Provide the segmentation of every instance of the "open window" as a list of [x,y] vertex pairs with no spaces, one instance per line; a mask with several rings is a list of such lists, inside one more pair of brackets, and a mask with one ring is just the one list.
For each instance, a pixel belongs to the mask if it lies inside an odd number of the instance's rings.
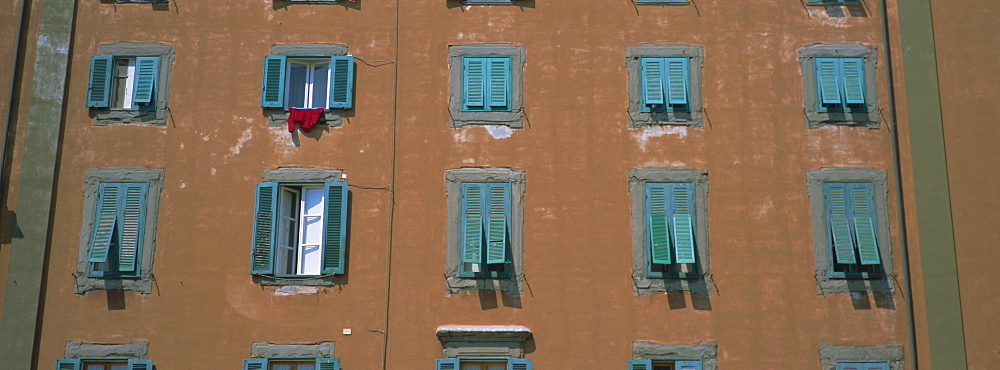
[[299,56],[271,55],[265,56],[261,106],[271,108],[300,108],[347,109],[352,107],[354,76],[354,56]]

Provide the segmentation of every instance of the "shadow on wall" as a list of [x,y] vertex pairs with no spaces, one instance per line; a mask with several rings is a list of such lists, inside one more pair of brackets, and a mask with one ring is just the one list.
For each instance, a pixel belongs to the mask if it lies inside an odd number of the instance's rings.
[[[500,287],[495,286],[495,281],[491,279],[482,279],[477,281],[477,287],[481,308],[483,310],[498,309],[500,302],[505,307],[522,309],[522,304],[520,295],[507,293],[518,291],[517,280],[512,278],[499,280]],[[500,297],[499,302],[497,298],[498,294]]]
[[[447,6],[449,9],[456,8],[460,8],[464,11],[463,7],[468,6],[485,6],[498,5],[503,6],[506,4],[486,4],[478,5],[468,4],[461,0],[447,0]],[[521,8],[535,8],[535,0],[512,0],[512,5]]]
[[[847,17],[847,16],[854,17],[868,17],[868,13],[864,6],[865,5],[858,4],[856,5],[831,5],[826,7],[827,16],[834,18]],[[846,8],[847,13],[843,12]]]
[[[892,294],[882,293],[885,292],[892,292],[886,279],[877,279],[873,280],[853,280],[848,282],[848,286],[853,307],[857,310],[870,310],[872,307],[871,300],[874,299],[876,307],[882,309],[896,310]],[[866,283],[871,285],[870,291]]]
[[[291,1],[283,0],[272,0],[272,8],[275,10],[279,10],[284,9],[292,5],[303,5],[307,6],[312,5],[334,5],[341,6],[347,9],[361,10],[361,0],[295,0]],[[316,2],[313,4],[309,4],[309,2]]]

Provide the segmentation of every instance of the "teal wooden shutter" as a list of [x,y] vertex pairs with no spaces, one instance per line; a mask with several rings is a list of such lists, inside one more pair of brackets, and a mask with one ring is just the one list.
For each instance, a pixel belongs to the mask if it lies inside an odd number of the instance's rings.
[[243,364],[243,370],[268,370],[268,362],[266,358],[254,358],[252,359],[244,359]]
[[325,230],[323,242],[323,251],[322,274],[344,274],[346,237],[348,191],[346,182],[326,182],[325,187],[325,206],[324,214]]
[[264,182],[256,184],[255,208],[253,234],[251,269],[251,274],[273,274],[273,250],[277,219],[277,195],[279,187],[277,182]]
[[137,262],[142,242],[145,219],[148,183],[129,183],[121,185],[124,189],[124,200],[119,218],[120,232],[121,237],[119,246],[118,271],[123,272],[134,272],[138,271]]
[[149,103],[155,101],[155,88],[158,77],[159,57],[136,57],[136,69],[133,102],[138,103]]
[[354,81],[354,56],[331,56],[331,75],[329,85],[329,108],[352,108],[352,100]]
[[440,358],[436,360],[436,370],[458,370],[460,364],[459,359],[447,358]]
[[864,84],[863,58],[843,58],[840,61],[842,66],[845,97],[846,104],[865,104]]
[[463,220],[462,237],[462,262],[467,263],[480,263],[482,256],[483,216],[483,208],[485,187],[484,184],[462,183],[462,214]]
[[818,90],[820,95],[819,99],[822,104],[841,104],[842,102],[839,88],[841,79],[840,65],[837,58],[815,58],[816,80],[817,78]]
[[285,79],[286,61],[286,56],[265,56],[263,68],[261,107],[284,108]]
[[317,370],[340,370],[339,363],[339,359],[333,358],[317,358],[315,365]]
[[128,359],[128,370],[153,370],[153,361],[149,359]]
[[641,70],[643,103],[647,105],[658,105],[665,104],[663,84],[663,58],[641,58]]
[[532,370],[532,360],[528,359],[509,359],[507,363],[507,370]]
[[875,221],[873,201],[873,192],[871,183],[856,183],[851,185],[851,197],[854,226],[860,261],[862,265],[876,265],[880,264],[880,259],[875,228]]
[[510,208],[509,184],[503,183],[485,184],[489,190],[488,209],[488,227],[487,264],[493,264],[504,263],[506,255],[507,237],[508,224]]
[[652,263],[661,264],[671,264],[671,255],[670,240],[668,225],[668,203],[667,196],[668,188],[666,184],[646,183],[646,202],[645,207],[648,217],[648,226],[650,238],[651,258]]
[[75,358],[57,358],[55,364],[55,370],[81,370],[82,363],[81,359]]
[[837,363],[836,370],[890,370],[890,366],[888,361],[842,361]]
[[118,218],[119,196],[123,185],[114,183],[102,183],[99,187],[98,197],[92,243],[90,251],[89,262],[94,263],[102,263],[107,261],[107,257],[112,240],[116,235],[116,231]]
[[510,62],[510,58],[489,58],[489,82],[488,99],[490,108],[506,108],[509,104],[510,77],[511,71]]
[[485,107],[485,102],[486,64],[488,58],[476,57],[463,57],[463,86],[464,108],[469,109],[480,109]]
[[702,364],[700,360],[683,360],[681,361],[674,361],[674,366],[675,370],[702,370]]
[[672,184],[673,192],[673,241],[676,253],[676,263],[695,263],[695,245],[693,229],[693,213],[691,209],[693,205],[693,183],[679,183]]
[[652,364],[652,360],[646,359],[632,359],[628,361],[628,370],[653,370]]
[[846,264],[852,264],[856,263],[851,234],[851,229],[847,211],[847,183],[825,183],[824,188],[825,198],[827,213],[827,222],[830,232],[837,263]]
[[688,67],[688,58],[665,58],[667,77],[666,89],[669,97],[668,102],[672,105],[684,105],[688,104],[688,82],[689,78]]
[[113,56],[106,55],[100,56],[93,56],[91,61],[89,77],[89,82],[86,106],[91,107],[105,108],[109,106],[110,96],[111,82],[113,74]]

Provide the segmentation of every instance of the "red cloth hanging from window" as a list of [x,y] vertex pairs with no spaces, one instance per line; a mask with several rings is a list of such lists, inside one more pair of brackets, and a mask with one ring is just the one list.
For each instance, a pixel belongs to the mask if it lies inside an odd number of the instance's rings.
[[316,108],[308,109],[289,107],[289,116],[287,122],[288,128],[288,132],[293,133],[297,124],[303,132],[307,133],[311,131],[314,126],[318,123],[319,119],[323,112],[323,108]]

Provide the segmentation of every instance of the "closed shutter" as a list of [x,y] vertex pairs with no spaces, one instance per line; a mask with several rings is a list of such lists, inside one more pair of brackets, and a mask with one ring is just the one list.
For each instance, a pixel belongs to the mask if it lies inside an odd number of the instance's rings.
[[845,97],[846,104],[865,104],[864,83],[863,58],[844,58],[840,60],[842,66]]
[[682,361],[674,361],[674,366],[676,370],[702,370],[702,364],[700,360],[684,360]]
[[844,183],[825,183],[824,190],[827,214],[827,222],[833,244],[834,253],[836,258],[836,262],[842,264],[852,264],[856,263],[851,234],[851,228],[847,210],[847,190],[848,184]]
[[851,197],[854,226],[859,257],[862,265],[876,265],[880,264],[880,259],[876,235],[873,199],[872,183],[856,183],[851,185]]
[[243,366],[243,370],[267,370],[268,362],[266,358],[255,358],[253,359],[244,359]]
[[286,60],[286,56],[265,56],[263,68],[261,103],[261,107],[283,108],[284,104]]
[[91,248],[89,258],[89,262],[94,263],[101,263],[106,262],[110,247],[113,240],[116,236],[117,225],[118,221],[119,195],[122,189],[122,184],[112,183],[102,183],[99,187],[96,215]]
[[532,370],[532,360],[528,359],[509,359],[507,365],[507,370]]
[[663,71],[664,67],[662,58],[641,58],[641,71],[642,85],[643,103],[647,105],[660,105],[665,104],[663,85]]
[[436,359],[436,370],[458,370],[460,363],[458,359],[454,359],[448,358],[449,359],[442,358],[438,358],[440,359]]
[[321,370],[340,370],[339,363],[339,359],[333,358],[316,358],[316,369]]
[[489,107],[503,109],[509,106],[509,94],[511,69],[509,58],[489,58],[489,86],[488,95]]
[[81,363],[82,363],[81,359],[73,358],[56,358],[55,369],[58,370],[81,370]]
[[464,108],[469,109],[480,109],[485,107],[484,97],[485,93],[486,73],[488,58],[476,57],[465,57],[463,60],[463,76]]
[[463,183],[462,186],[462,237],[462,262],[467,263],[480,263],[482,256],[483,216],[483,208],[485,187],[484,184]]
[[252,249],[251,274],[273,274],[273,249],[277,220],[277,200],[278,182],[264,182],[256,184],[255,206]]
[[329,85],[329,104],[330,108],[351,108],[354,82],[354,56],[333,56],[331,59],[331,75]]
[[667,89],[669,98],[669,104],[674,105],[684,105],[688,104],[688,58],[664,58],[667,68]]
[[128,359],[128,370],[153,370],[153,361],[149,359]]
[[671,258],[670,237],[668,226],[668,212],[669,212],[667,195],[669,190],[667,184],[655,183],[646,183],[646,202],[645,207],[648,217],[648,222],[647,226],[649,229],[651,253],[651,262],[658,264],[671,264]]
[[646,359],[633,359],[628,361],[628,370],[653,370],[652,364],[652,360]]
[[137,263],[142,242],[145,219],[145,214],[148,183],[130,183],[121,185],[124,189],[124,199],[120,221],[121,238],[119,246],[118,271],[123,272],[138,272]]
[[691,209],[693,202],[693,183],[678,183],[672,184],[673,190],[673,240],[676,252],[676,263],[695,263],[695,245],[693,229],[693,213]]
[[348,202],[347,182],[326,182],[324,191],[326,204],[324,212],[325,229],[323,243],[323,252],[322,273],[327,274],[344,274],[346,238],[346,233]]
[[91,61],[89,77],[89,82],[86,106],[90,107],[105,108],[109,107],[111,83],[113,72],[113,56],[106,55],[100,56],[93,56]]
[[136,64],[135,84],[133,102],[138,103],[149,103],[155,101],[155,88],[159,73],[158,69],[160,57],[136,57]]
[[509,184],[503,183],[494,183],[485,185],[489,189],[488,210],[488,228],[487,263],[492,264],[504,263],[506,255],[508,224],[510,208],[510,195]]
[[841,78],[840,64],[837,58],[815,58],[815,64],[818,88],[820,96],[820,100],[822,104],[841,104],[840,84]]

